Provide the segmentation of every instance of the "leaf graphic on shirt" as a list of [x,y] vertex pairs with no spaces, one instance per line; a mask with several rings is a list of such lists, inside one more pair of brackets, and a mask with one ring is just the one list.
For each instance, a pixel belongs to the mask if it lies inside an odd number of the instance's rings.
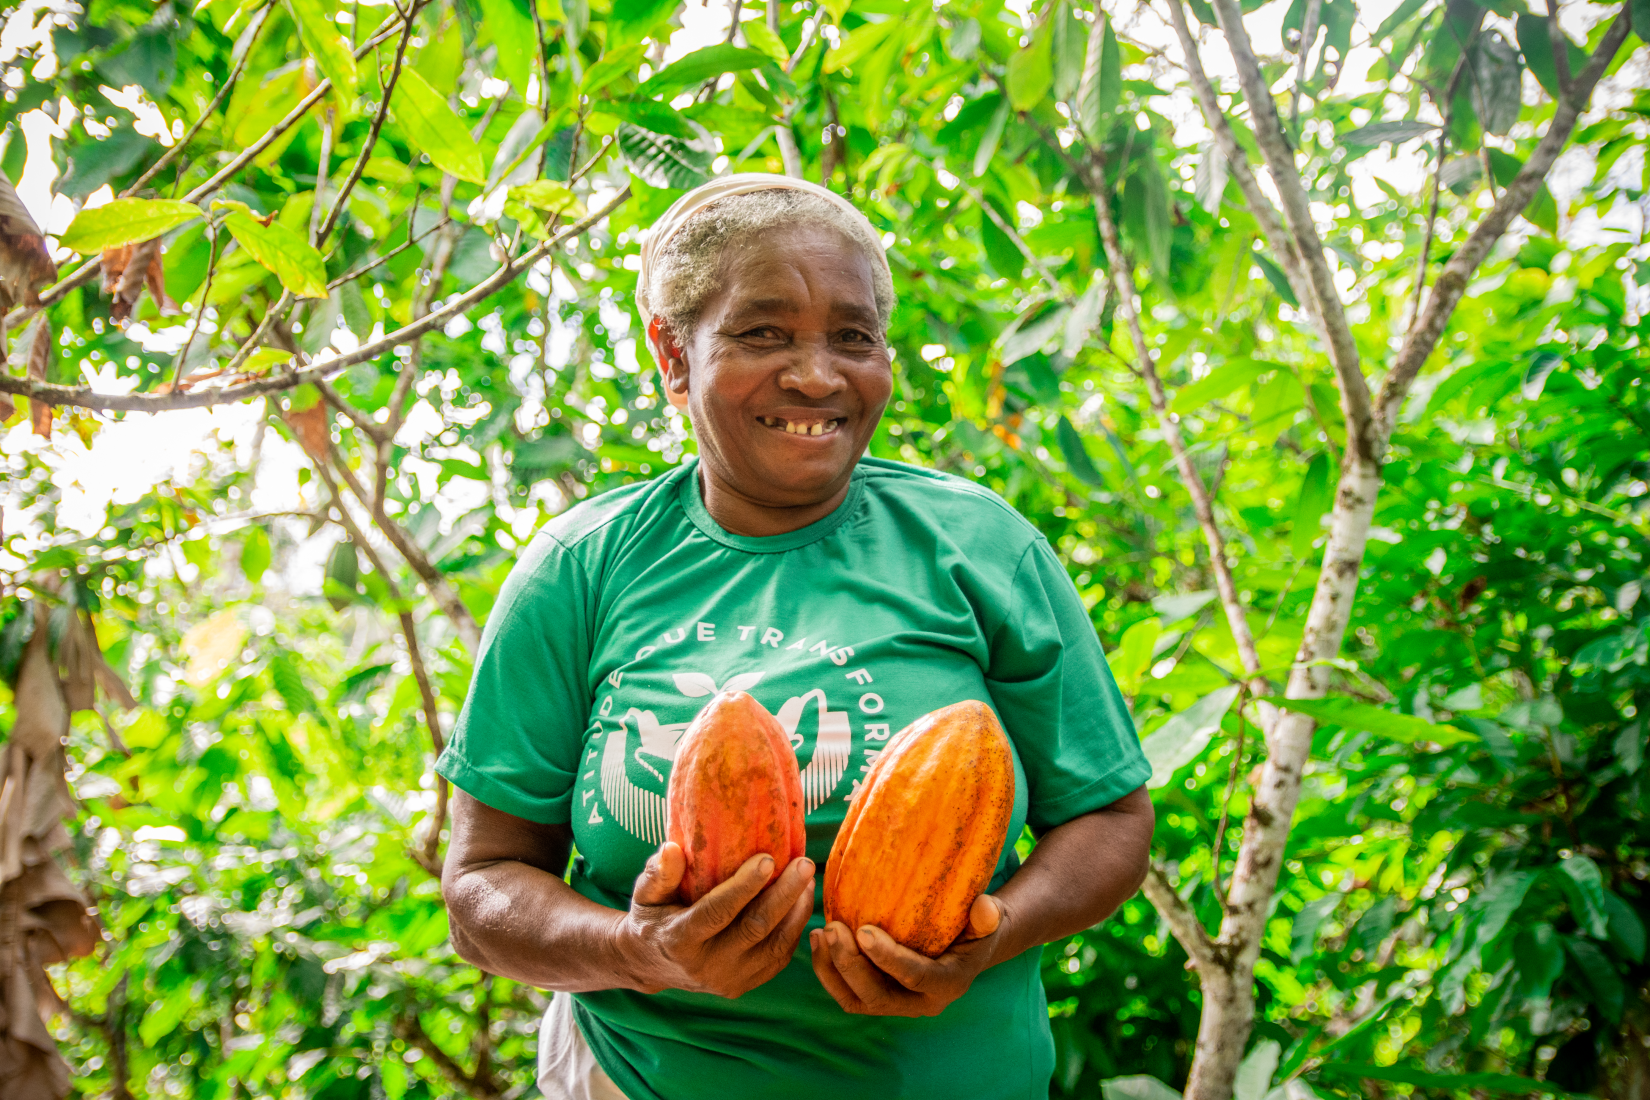
[[722,691],[749,691],[763,678],[764,672],[758,671],[739,674],[732,677],[723,685]]
[[678,690],[684,695],[693,698],[716,694],[717,689],[715,682],[711,677],[705,674],[696,672],[674,674],[674,681]]

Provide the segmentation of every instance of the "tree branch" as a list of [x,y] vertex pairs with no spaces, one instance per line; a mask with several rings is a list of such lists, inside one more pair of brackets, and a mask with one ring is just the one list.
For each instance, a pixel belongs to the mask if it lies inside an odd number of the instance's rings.
[[507,260],[495,272],[469,291],[446,302],[442,307],[374,342],[311,367],[232,386],[177,394],[98,394],[89,388],[58,385],[0,374],[0,392],[18,394],[50,404],[110,411],[156,412],[217,405],[284,390],[332,376],[357,363],[370,361],[445,323],[509,284],[523,271],[555,250],[561,243],[590,229],[630,197],[628,186],[604,207],[512,260]]
[[1449,319],[1466,290],[1469,279],[1513,221],[1526,208],[1569,139],[1595,87],[1631,29],[1625,6],[1604,34],[1585,69],[1572,82],[1570,92],[1560,97],[1546,132],[1521,170],[1502,192],[1501,197],[1442,268],[1421,312],[1410,329],[1376,398],[1381,437],[1389,436],[1405,396],[1441,337]]
[[1327,341],[1327,333],[1314,301],[1295,241],[1284,229],[1275,206],[1261,188],[1249,164],[1247,151],[1240,145],[1219,103],[1217,94],[1201,64],[1196,41],[1189,28],[1181,0],[1169,0],[1170,15],[1182,48],[1187,72],[1203,114],[1252,214],[1279,257],[1289,283]]
[[1058,297],[1066,301],[1070,296],[1040,258],[1030,248],[1021,236],[984,197],[980,192],[965,180],[958,176],[958,181],[969,196],[1002,232],[1010,239]]
[[122,197],[131,196],[156,175],[185,148],[230,93],[242,74],[257,44],[257,39],[270,12],[276,8],[273,3],[260,8],[247,31],[247,48],[230,73],[214,98],[181,138],[176,142],[148,169],[134,182],[122,192]]
[[1337,375],[1351,448],[1372,454],[1370,393],[1350,327],[1310,210],[1310,202],[1272,97],[1244,26],[1237,0],[1213,0],[1216,15],[1235,63],[1243,95],[1250,109],[1256,136],[1282,202],[1285,223],[1294,237],[1306,275],[1310,301],[1314,302],[1327,338],[1329,357]]
[[1212,499],[1187,450],[1176,416],[1169,410],[1167,396],[1142,329],[1136,304],[1136,289],[1132,275],[1132,263],[1124,249],[1110,209],[1110,195],[1105,185],[1105,167],[1095,152],[1095,170],[1088,174],[1099,230],[1108,257],[1113,289],[1120,313],[1126,321],[1136,353],[1138,370],[1146,383],[1150,399],[1193,505],[1206,541],[1221,603],[1246,673],[1251,677],[1250,690],[1258,697],[1270,692],[1264,677],[1260,676],[1261,663],[1246,616],[1246,611],[1227,560],[1225,539],[1214,514]]
[[[287,130],[302,121],[311,107],[331,89],[330,79],[322,79],[290,112],[210,178],[180,199],[185,202],[197,202],[213,193]],[[5,317],[4,329],[13,329],[41,310],[48,308],[98,274],[102,267],[100,258],[90,258],[70,275],[40,293],[37,304],[20,306]],[[357,60],[396,32],[395,26],[381,31],[354,52]],[[409,12],[404,18],[409,23],[413,13]],[[58,404],[75,404],[68,401],[53,401]],[[52,401],[48,396],[41,400]]]
[[1187,953],[1193,964],[1200,972],[1225,967],[1215,944],[1193,910],[1169,882],[1166,869],[1162,863],[1154,859],[1141,888],[1143,892]]
[[416,12],[418,5],[414,5],[413,11],[405,21],[404,28],[397,45],[389,78],[384,84],[380,102],[360,153],[317,235],[315,242],[318,247],[323,247],[341,216],[350,193],[358,182],[377,142],[388,111],[393,91],[401,73],[405,53],[414,28],[412,14]]

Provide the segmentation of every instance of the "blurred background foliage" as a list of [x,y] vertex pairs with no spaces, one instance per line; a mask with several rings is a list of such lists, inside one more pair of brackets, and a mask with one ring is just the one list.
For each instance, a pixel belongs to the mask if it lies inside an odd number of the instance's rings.
[[[883,231],[898,289],[894,396],[871,453],[947,470],[994,488],[1048,535],[1068,564],[1145,736],[1169,729],[1177,752],[1159,773],[1157,851],[1209,925],[1237,843],[1260,746],[1229,629],[1212,595],[1206,548],[1108,295],[1092,197],[1067,158],[1080,139],[1104,149],[1161,374],[1228,537],[1268,673],[1281,682],[1303,630],[1344,435],[1328,364],[1198,122],[1160,14],[1120,4],[1102,37],[1082,2],[822,0],[732,10],[668,0],[429,0],[402,16],[387,3],[53,0],[15,8],[4,26],[4,165],[52,239],[141,180],[136,198],[182,200],[276,127],[276,136],[159,238],[157,279],[77,286],[9,338],[14,372],[113,393],[193,395],[345,356],[478,285],[500,262],[624,196],[610,215],[421,338],[308,384],[205,410],[119,414],[18,401],[3,430],[0,674],[14,684],[38,623],[85,622],[137,705],[107,695],[73,715],[67,769],[78,804],[68,862],[105,930],[94,955],[50,968],[63,1007],[51,1022],[77,1096],[355,1098],[528,1096],[542,993],[480,974],[450,952],[436,877],[441,807],[431,741],[463,701],[474,631],[532,530],[573,501],[665,470],[694,448],[688,426],[660,400],[633,305],[636,238],[677,195],[715,172],[793,167],[851,196]],[[1563,170],[1480,272],[1397,428],[1336,690],[1388,716],[1320,726],[1259,967],[1259,1018],[1237,1096],[1650,1095],[1644,920],[1650,916],[1650,771],[1644,767],[1650,640],[1645,204],[1650,97],[1636,37],[1601,90]],[[1380,360],[1407,313],[1423,238],[1446,257],[1552,110],[1534,92],[1555,64],[1520,0],[1410,0],[1384,9],[1328,0],[1316,70],[1300,57],[1293,132],[1360,344]],[[1178,1089],[1192,1059],[1200,996],[1184,954],[1142,896],[1106,924],[1045,948],[1045,977],[1058,1047],[1055,1096],[1100,1097],[1103,1081],[1146,1073]],[[1278,30],[1269,79],[1295,71],[1305,3],[1245,3]],[[1425,98],[1462,56],[1453,25],[1471,15],[1474,82],[1445,121]],[[1612,12],[1577,1],[1562,23],[1585,46]],[[1082,135],[1067,104],[1090,95],[1107,110]],[[1433,164],[1439,121],[1450,125],[1450,159]],[[17,722],[16,700],[0,690],[0,730]]]

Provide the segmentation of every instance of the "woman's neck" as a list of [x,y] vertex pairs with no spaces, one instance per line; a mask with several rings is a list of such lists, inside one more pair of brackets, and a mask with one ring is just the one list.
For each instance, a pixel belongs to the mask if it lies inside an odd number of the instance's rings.
[[826,499],[797,505],[776,505],[758,500],[740,492],[714,473],[701,460],[697,480],[705,508],[718,525],[731,534],[749,537],[767,537],[785,534],[801,529],[830,515],[844,501],[852,482],[852,472]]

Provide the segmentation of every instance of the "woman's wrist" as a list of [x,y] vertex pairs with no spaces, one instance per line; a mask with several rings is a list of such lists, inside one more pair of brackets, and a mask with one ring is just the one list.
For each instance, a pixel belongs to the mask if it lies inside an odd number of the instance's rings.
[[606,948],[607,968],[616,980],[615,987],[641,992],[655,992],[660,986],[656,979],[653,954],[629,911],[612,910],[613,918],[609,924],[604,937]]

